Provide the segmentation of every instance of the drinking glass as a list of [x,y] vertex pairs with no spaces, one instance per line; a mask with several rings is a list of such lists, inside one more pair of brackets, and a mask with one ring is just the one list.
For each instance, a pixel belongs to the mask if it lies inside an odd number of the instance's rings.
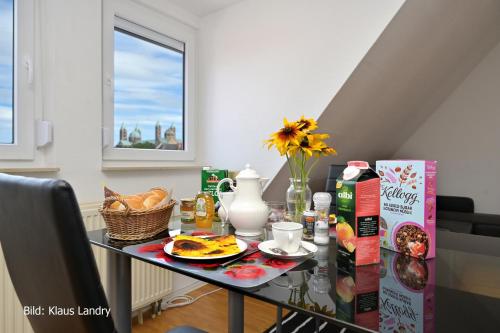
[[266,202],[267,205],[269,210],[268,221],[269,222],[276,222],[283,221],[286,209],[286,204],[283,202],[276,202],[272,201],[274,202]]
[[272,239],[272,224],[276,222],[280,222],[285,221],[286,203],[284,202],[270,201],[272,202],[266,202],[269,211],[268,220],[266,227],[267,239]]

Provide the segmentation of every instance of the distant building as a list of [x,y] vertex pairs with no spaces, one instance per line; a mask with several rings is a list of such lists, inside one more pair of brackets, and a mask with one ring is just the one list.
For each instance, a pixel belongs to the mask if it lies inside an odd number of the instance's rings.
[[176,129],[173,124],[165,131],[164,135],[164,139],[161,138],[161,126],[158,121],[155,127],[155,141],[156,149],[167,150],[179,150],[183,149],[182,143],[178,142],[176,138]]
[[120,140],[116,147],[121,148],[130,148],[132,145],[130,141],[128,140],[127,135],[127,130],[124,125],[123,123],[122,123],[119,134]]
[[174,150],[183,150],[183,143],[178,141],[176,138],[176,128],[173,124],[164,132],[162,138],[162,128],[160,122],[158,121],[155,126],[155,140],[143,140],[141,130],[137,124],[135,128],[128,136],[127,134],[127,130],[123,122],[119,131],[119,141],[116,147],[119,148],[136,148],[149,149]]
[[139,143],[142,141],[142,135],[141,131],[136,124],[135,130],[131,132],[129,136],[129,140],[132,144]]

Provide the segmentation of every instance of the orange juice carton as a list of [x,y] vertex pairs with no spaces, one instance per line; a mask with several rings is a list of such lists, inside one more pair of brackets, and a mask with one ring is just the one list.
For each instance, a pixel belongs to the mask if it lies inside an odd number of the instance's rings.
[[410,160],[387,160],[376,162],[376,170],[381,180],[380,199],[380,212],[381,216],[380,227],[380,246],[395,251],[421,259],[435,258],[436,208],[436,179],[437,165],[436,161]]
[[336,318],[342,320],[376,331],[379,327],[379,279],[380,265],[365,265],[367,266],[347,267],[345,271],[340,265],[337,271],[336,286],[336,296],[335,300],[336,306]]
[[345,265],[358,266],[379,263],[380,257],[379,232],[380,192],[380,179],[375,171],[370,168],[368,162],[358,161],[349,161],[347,167],[336,180],[336,195],[337,217],[336,231],[337,237],[337,260],[339,265]]

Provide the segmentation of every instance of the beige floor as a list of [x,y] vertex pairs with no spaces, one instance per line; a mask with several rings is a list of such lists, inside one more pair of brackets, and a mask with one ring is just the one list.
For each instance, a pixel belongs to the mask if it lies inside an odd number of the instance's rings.
[[[138,324],[136,319],[134,320],[132,333],[163,333],[170,329],[180,325],[187,325],[194,326],[209,332],[219,333],[227,332],[227,292],[223,289],[219,291],[204,297],[200,299],[193,304],[187,306],[170,309],[162,312],[162,314],[153,319],[146,312],[144,315],[144,321],[142,325]],[[274,323],[276,318],[276,307],[266,303],[249,297],[245,297],[245,333],[253,333],[262,332]],[[189,294],[195,296],[213,290],[218,288],[211,285],[207,285]]]

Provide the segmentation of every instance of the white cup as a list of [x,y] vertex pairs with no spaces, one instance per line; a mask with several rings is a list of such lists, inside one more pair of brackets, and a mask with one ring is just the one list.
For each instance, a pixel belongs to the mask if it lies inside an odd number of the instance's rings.
[[272,224],[273,239],[276,243],[277,247],[289,253],[289,254],[294,253],[298,251],[303,233],[303,227],[301,224],[292,222],[276,222]]

